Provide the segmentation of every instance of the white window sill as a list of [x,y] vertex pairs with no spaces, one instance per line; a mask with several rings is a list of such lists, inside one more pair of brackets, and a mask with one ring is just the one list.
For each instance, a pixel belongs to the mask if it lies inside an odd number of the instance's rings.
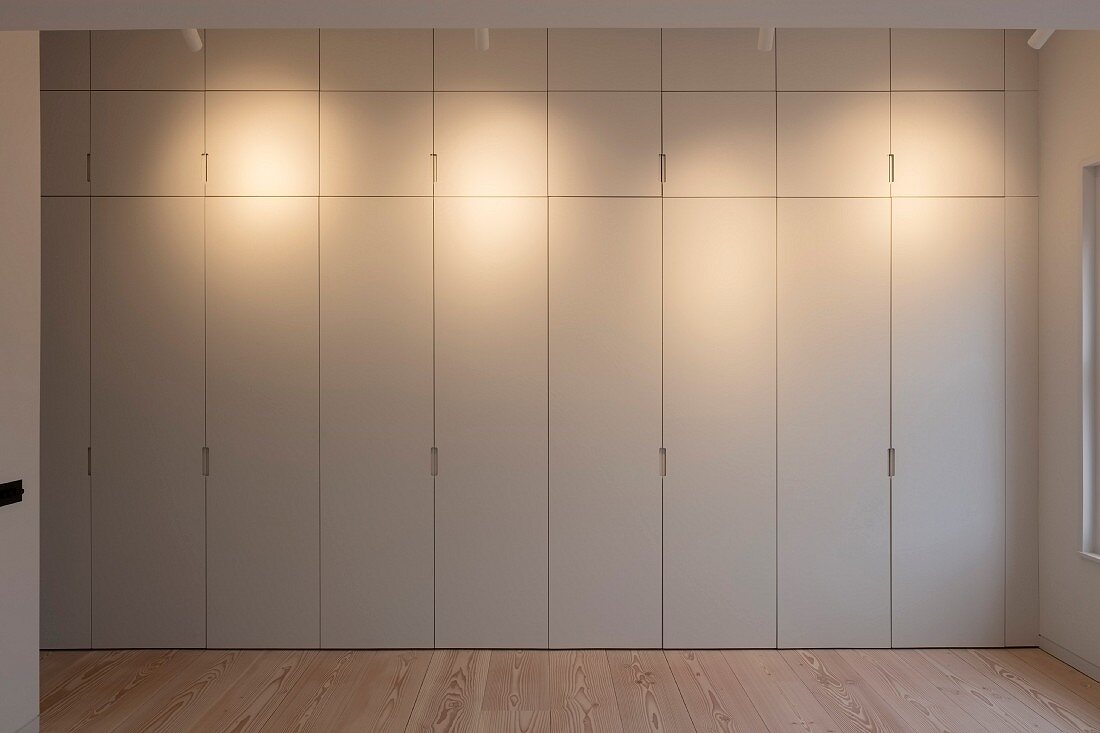
[[1079,553],[1081,557],[1092,562],[1100,564],[1100,554],[1093,553],[1081,551]]

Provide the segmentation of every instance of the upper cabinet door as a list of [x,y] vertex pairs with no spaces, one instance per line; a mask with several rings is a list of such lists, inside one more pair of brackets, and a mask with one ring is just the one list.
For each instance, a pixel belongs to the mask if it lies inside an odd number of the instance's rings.
[[207,92],[206,100],[207,151],[209,155],[206,194],[212,196],[317,196],[319,188],[319,101],[317,92]]
[[206,62],[206,88],[213,90],[317,90],[319,86],[319,31],[314,29],[211,29],[206,32],[205,44]]
[[891,64],[892,90],[1003,90],[1005,86],[1005,66],[1004,31],[979,29],[892,29],[891,34]]
[[775,645],[776,374],[775,267],[775,201],[770,199],[677,199],[664,203],[664,441],[667,452],[667,475],[664,481],[664,643],[666,647],[770,647]]
[[883,647],[890,646],[890,486],[887,469],[890,423],[890,201],[882,199],[779,200],[778,236],[778,646]]
[[549,195],[555,196],[660,196],[661,94],[656,92],[550,92],[549,97]]
[[451,198],[436,200],[436,430],[438,450],[438,475],[436,482],[436,645],[442,647],[544,648],[547,644],[547,228],[546,199]]
[[432,160],[433,129],[432,94],[425,92],[322,92],[321,97],[320,143],[321,157],[321,195],[396,196],[430,196],[432,192]]
[[196,197],[93,198],[91,297],[94,338],[92,342],[92,413],[95,426],[92,481],[93,643],[96,647],[202,647],[206,640],[205,488],[202,467],[205,423],[203,199]]
[[43,196],[87,196],[90,191],[89,175],[90,131],[90,93],[85,91],[42,91],[41,96],[41,187]]
[[435,152],[439,156],[435,194],[441,196],[545,196],[547,155],[546,92],[457,93],[445,92],[435,94]]
[[657,29],[549,29],[548,70],[549,88],[553,90],[601,90],[606,91],[661,90],[661,31]]
[[90,483],[87,466],[90,423],[90,199],[86,197],[46,197],[42,198],[41,434],[40,463],[41,539],[41,647],[47,649],[75,649],[91,647],[91,561],[88,550],[91,542]]
[[555,647],[661,647],[661,480],[658,469],[661,438],[661,253],[660,201],[641,199],[562,198],[550,200],[550,646]]
[[775,196],[775,95],[769,92],[676,92],[663,94],[663,148],[667,158],[665,196],[707,196],[720,197],[743,196]]
[[878,197],[890,195],[889,170],[890,136],[890,96],[884,92],[781,92],[778,97],[778,194],[782,197]]
[[88,90],[90,86],[90,31],[41,31],[39,35],[40,41],[40,85],[42,90]]
[[92,194],[106,196],[202,196],[204,180],[204,101],[202,92],[154,92],[92,92],[91,159]]
[[192,52],[183,41],[178,30],[127,30],[123,31],[91,31],[91,88],[97,90],[161,90],[180,91],[185,90],[202,91],[204,87],[204,52]]
[[775,89],[775,51],[762,52],[757,49],[757,29],[716,29],[663,29],[662,34],[662,88],[666,91],[759,91]]
[[897,457],[893,493],[894,644],[898,646],[1001,646],[1005,640],[1005,255],[1004,200],[995,199],[915,199],[894,201],[893,322],[893,439]]
[[892,96],[892,145],[895,158],[892,191],[894,196],[1003,196],[1005,192],[1005,96],[1003,92],[895,92]]
[[431,198],[340,198],[321,199],[321,644],[336,648],[429,647],[433,646],[433,484],[429,468],[429,450],[433,439],[432,252]]
[[433,91],[433,33],[432,29],[322,29],[320,39],[321,90],[372,91]]
[[491,29],[488,50],[479,50],[475,44],[474,29],[435,29],[434,34],[434,57],[435,79],[434,88],[438,91],[538,91],[546,89],[547,53],[545,29]]
[[207,276],[207,434],[210,451],[208,480],[208,642],[211,647],[313,648],[319,644],[319,450],[318,231],[316,198],[206,198]]
[[777,86],[780,91],[888,91],[890,87],[890,38],[888,29],[783,29],[776,30],[777,64]]

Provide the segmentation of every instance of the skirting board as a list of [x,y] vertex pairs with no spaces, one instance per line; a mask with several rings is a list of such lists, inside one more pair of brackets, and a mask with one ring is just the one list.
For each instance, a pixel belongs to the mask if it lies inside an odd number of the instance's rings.
[[1041,636],[1039,640],[1039,647],[1048,653],[1081,672],[1087,675],[1095,680],[1100,681],[1100,666],[1088,661],[1050,640]]
[[40,729],[40,719],[36,716],[35,718],[14,732],[15,733],[39,733]]

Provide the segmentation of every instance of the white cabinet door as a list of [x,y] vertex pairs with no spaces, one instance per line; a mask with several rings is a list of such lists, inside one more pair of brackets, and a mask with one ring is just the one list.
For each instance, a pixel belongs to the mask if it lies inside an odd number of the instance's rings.
[[40,98],[41,130],[41,188],[43,196],[87,196],[90,190],[88,160],[90,149],[90,93],[81,91],[43,91]]
[[890,87],[890,29],[877,28],[839,29],[832,28],[781,28],[776,31],[776,44],[780,50],[777,59],[777,86],[780,91],[888,91]]
[[321,643],[327,648],[431,647],[433,643],[433,487],[428,460],[433,428],[432,315],[432,219],[430,198],[322,198],[320,215],[321,323]]
[[436,200],[436,430],[438,450],[436,489],[436,644],[441,647],[547,647],[547,260],[546,199],[452,198]]
[[545,29],[491,29],[490,44],[486,51],[475,46],[473,29],[457,29],[435,29],[434,34],[434,89],[441,91],[534,91],[546,89],[547,52]]
[[757,30],[748,28],[670,28],[662,30],[662,88],[667,91],[725,91],[774,90],[776,59],[774,51],[762,52],[757,48]]
[[433,30],[429,28],[409,29],[376,29],[322,29],[320,36],[320,82],[322,90],[373,91],[433,91]]
[[90,493],[87,449],[89,445],[90,375],[89,355],[90,345],[90,199],[86,197],[42,197],[42,250],[41,495],[41,598],[41,646],[46,649],[75,649],[91,647]]
[[891,87],[896,90],[1000,90],[1005,88],[1005,62],[1004,31],[997,29],[892,29],[891,34]]
[[113,197],[92,199],[91,318],[93,326],[91,407],[94,428],[92,486],[92,634],[95,647],[203,647],[206,641],[205,491],[202,458],[205,424],[203,199],[196,197]]
[[667,452],[667,475],[664,481],[664,642],[666,647],[770,647],[775,645],[776,408],[775,395],[775,201],[771,199],[669,199],[664,205],[664,441]]
[[885,199],[803,199],[778,201],[778,644],[782,647],[885,647],[890,645],[890,568],[888,452],[890,421],[890,202]]
[[[84,61],[91,66],[91,88],[95,90],[135,90],[200,91],[204,90],[204,52],[192,52],[182,39],[178,30],[103,30],[90,32],[90,57]],[[204,31],[200,30],[200,36],[205,36]]]
[[317,90],[319,83],[319,51],[320,33],[317,29],[301,28],[297,29],[209,29],[205,35],[206,73],[206,88],[214,90]]
[[1003,199],[908,199],[894,201],[893,322],[893,440],[896,453],[896,473],[893,484],[894,645],[899,646],[999,646],[1004,644],[1005,564],[1005,236]]
[[555,647],[659,647],[661,643],[661,479],[658,472],[661,431],[661,289],[660,201],[652,199],[564,199],[550,200],[550,646]]
[[667,158],[666,180],[663,191],[666,197],[693,196],[774,196],[776,161],[775,95],[770,92],[672,92],[663,94],[663,148]]
[[657,29],[571,28],[551,28],[548,33],[548,83],[551,90],[596,90],[600,91],[661,90],[661,31]]
[[319,482],[318,251],[316,198],[206,198],[207,274],[207,437],[210,450],[208,483],[208,642],[211,647],[315,648],[319,642]]

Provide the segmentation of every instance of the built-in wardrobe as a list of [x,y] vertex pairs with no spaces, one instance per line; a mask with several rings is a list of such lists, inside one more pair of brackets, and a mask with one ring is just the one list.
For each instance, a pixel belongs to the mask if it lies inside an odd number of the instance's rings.
[[205,31],[203,51],[191,53],[176,31],[42,33],[43,257],[42,646],[51,647],[845,647],[1026,645],[1037,638],[1036,456],[1037,70],[1023,31],[778,30],[773,51],[758,51],[756,29],[491,29],[489,50],[478,51],[470,29]]

